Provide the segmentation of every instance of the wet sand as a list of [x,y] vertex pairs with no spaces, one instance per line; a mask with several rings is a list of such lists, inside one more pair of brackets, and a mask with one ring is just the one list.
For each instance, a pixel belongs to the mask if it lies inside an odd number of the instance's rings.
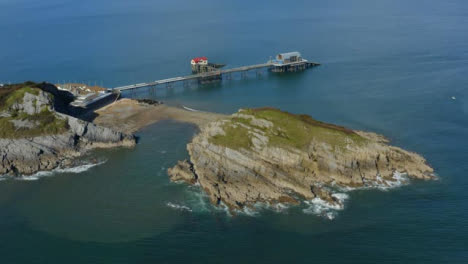
[[93,122],[93,123],[127,133],[134,133],[144,127],[162,120],[172,119],[177,121],[195,124],[200,127],[212,121],[225,117],[225,115],[199,111],[191,111],[176,107],[164,105],[152,105],[129,99],[122,99],[96,111],[97,116]]

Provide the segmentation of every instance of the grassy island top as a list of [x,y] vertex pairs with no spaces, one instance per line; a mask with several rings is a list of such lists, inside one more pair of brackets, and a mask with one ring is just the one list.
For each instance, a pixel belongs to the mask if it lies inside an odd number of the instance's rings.
[[[249,149],[253,146],[252,139],[253,134],[258,131],[268,138],[268,146],[289,147],[304,149],[308,148],[312,141],[322,142],[327,144],[334,148],[340,148],[344,150],[348,144],[363,144],[367,140],[353,131],[344,127],[339,126],[318,121],[307,115],[289,113],[273,108],[258,108],[256,109],[243,109],[231,117],[227,122],[223,124],[223,129],[226,135],[217,135],[209,139],[212,143],[234,149]],[[269,125],[261,125],[262,119],[268,121]],[[260,120],[260,125],[255,120]]]
[[[8,85],[0,88],[0,138],[24,138],[47,135],[57,134],[65,132],[68,128],[68,124],[66,120],[58,117],[54,112],[49,110],[45,105],[39,113],[30,115],[25,112],[12,109],[15,104],[23,104],[24,95],[27,93],[37,96],[39,96],[41,90],[39,85],[31,82],[22,84]],[[54,95],[48,94],[52,99]]]

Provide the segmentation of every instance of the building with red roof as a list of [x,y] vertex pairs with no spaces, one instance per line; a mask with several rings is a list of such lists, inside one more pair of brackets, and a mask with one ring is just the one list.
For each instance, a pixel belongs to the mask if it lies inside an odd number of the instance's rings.
[[208,61],[207,57],[196,57],[191,60],[191,64],[194,65],[208,65]]

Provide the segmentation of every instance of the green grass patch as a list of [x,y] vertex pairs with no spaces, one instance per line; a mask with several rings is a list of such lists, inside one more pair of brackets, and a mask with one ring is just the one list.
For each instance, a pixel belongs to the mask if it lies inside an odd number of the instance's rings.
[[248,133],[249,129],[239,125],[243,124],[251,127],[251,129],[258,129],[264,132],[269,139],[269,146],[289,147],[305,149],[309,146],[311,141],[323,142],[335,148],[345,149],[346,145],[351,144],[364,144],[367,140],[349,129],[339,126],[318,121],[307,115],[297,115],[271,108],[261,108],[257,109],[246,109],[241,112],[244,114],[251,115],[258,119],[264,119],[273,123],[273,127],[269,128],[265,128],[254,126],[250,123],[250,119],[235,117],[231,118],[229,122],[225,124],[223,128],[226,132],[226,136],[219,135],[211,139],[213,143],[228,147],[235,149],[244,148],[250,148],[252,144]]
[[[24,138],[48,135],[60,134],[66,132],[69,128],[67,120],[59,118],[52,112],[47,109],[41,112],[41,113],[33,115],[28,115],[23,113],[19,115],[12,117],[6,117],[0,118],[0,138]],[[32,122],[36,125],[32,128],[17,128],[11,121],[14,120],[26,120]]]
[[30,86],[25,84],[25,86],[15,86],[0,88],[0,111],[4,111],[11,107],[13,104],[18,103],[22,103],[23,98],[26,92],[35,95],[39,95],[40,89],[35,87]]
[[[32,115],[28,115],[27,113],[9,110],[14,103],[21,103],[26,92],[38,96],[41,90],[36,83],[28,82],[27,83],[21,84],[10,85],[0,88],[0,112],[7,111],[12,117],[0,117],[0,138],[25,138],[46,135],[59,134],[68,130],[68,122],[64,119],[58,118],[54,112],[49,111],[47,107],[44,107],[40,113]],[[32,128],[17,128],[11,121],[14,120],[26,120],[31,122],[36,125]]]
[[252,143],[247,128],[231,123],[227,123],[222,127],[226,135],[218,135],[214,136],[210,139],[211,143],[222,146],[228,147],[232,149],[238,150],[243,148],[248,149],[252,146]]

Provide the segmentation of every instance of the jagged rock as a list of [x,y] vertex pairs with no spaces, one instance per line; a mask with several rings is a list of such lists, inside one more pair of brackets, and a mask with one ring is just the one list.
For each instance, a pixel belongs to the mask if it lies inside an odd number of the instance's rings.
[[311,191],[315,197],[319,198],[333,205],[338,204],[340,204],[340,202],[337,198],[333,197],[331,193],[328,191],[318,186],[314,185],[311,186]]
[[0,174],[32,174],[39,171],[46,170],[51,170],[60,166],[70,164],[70,160],[82,155],[86,153],[86,151],[97,148],[126,147],[131,147],[135,145],[135,139],[133,135],[128,135],[102,127],[68,116],[69,126],[74,128],[63,134],[36,137],[25,139],[0,139]]
[[37,95],[26,92],[25,93],[21,101],[19,101],[11,106],[12,111],[13,110],[27,113],[29,115],[38,114],[46,108],[49,110],[53,110],[53,100],[51,95],[40,90],[35,90],[37,91]]
[[[421,179],[431,179],[433,171],[422,157],[415,153],[409,152],[397,147],[389,146],[383,137],[373,133],[351,130],[337,126],[320,122],[303,115],[294,115],[273,109],[261,109],[257,110],[242,110],[227,119],[213,122],[202,128],[200,132],[187,147],[193,167],[192,171],[198,176],[197,181],[213,203],[218,204],[222,202],[231,208],[240,208],[260,202],[296,201],[295,196],[305,199],[319,198],[331,204],[341,203],[327,190],[326,186],[365,186],[381,179],[392,181],[395,171],[407,173],[411,177]],[[176,167],[170,170],[171,179],[193,179],[194,175],[188,176],[184,166],[179,163]]]
[[[33,118],[37,118],[37,114],[44,114],[43,110],[49,110],[44,113],[52,121],[45,121],[45,125],[58,121],[62,124],[60,132],[55,134],[45,133],[41,134],[41,131],[34,131],[40,135],[29,137],[17,137],[14,130],[10,138],[0,138],[0,175],[5,174],[32,174],[39,171],[46,170],[51,170],[60,166],[67,166],[72,164],[72,160],[84,154],[89,150],[97,148],[106,148],[123,146],[126,147],[131,147],[136,144],[135,137],[84,121],[71,116],[55,112],[54,105],[60,105],[65,108],[65,104],[55,101],[53,95],[36,88],[25,88],[23,97],[18,99],[7,108],[1,118],[11,118],[12,114],[20,115],[22,119],[12,119],[8,121],[14,124],[15,128],[25,130],[34,128],[38,123]],[[49,90],[53,90],[50,86],[44,84]]]
[[193,171],[192,166],[187,160],[183,160],[185,161],[179,161],[176,166],[173,167],[168,169],[168,173],[170,176],[171,181],[177,182],[179,181],[183,181],[190,184],[195,184],[197,179],[196,176]]

